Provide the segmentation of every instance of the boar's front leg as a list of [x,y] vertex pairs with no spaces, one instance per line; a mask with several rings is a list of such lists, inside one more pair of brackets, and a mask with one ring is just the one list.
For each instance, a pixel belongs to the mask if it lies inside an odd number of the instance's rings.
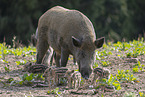
[[68,59],[69,55],[68,51],[64,48],[61,48],[61,67],[66,67],[66,66]]
[[43,63],[42,62],[42,60],[49,47],[48,42],[43,39],[39,39],[37,46],[37,59],[36,63],[39,64]]

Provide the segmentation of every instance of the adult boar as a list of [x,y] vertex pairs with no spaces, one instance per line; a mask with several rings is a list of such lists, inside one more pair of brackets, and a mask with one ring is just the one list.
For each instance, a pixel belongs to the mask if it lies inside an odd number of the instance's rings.
[[41,16],[38,23],[38,34],[37,53],[37,61],[35,61],[39,64],[41,63],[43,58],[49,47],[50,46],[53,48],[56,54],[56,66],[59,67],[65,67],[67,63],[69,55],[70,54],[72,54],[79,66],[79,71],[80,71],[83,78],[88,79],[92,71],[92,65],[94,61],[95,57],[95,52],[96,48],[101,48],[104,42],[104,37],[96,40],[96,36],[95,33],[94,28],[91,22],[85,15],[80,12],[76,10],[72,10],[66,9],[62,7],[58,6],[57,6],[50,9]]

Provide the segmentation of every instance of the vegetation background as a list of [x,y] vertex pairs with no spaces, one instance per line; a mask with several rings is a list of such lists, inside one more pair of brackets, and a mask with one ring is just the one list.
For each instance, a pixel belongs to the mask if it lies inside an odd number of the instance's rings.
[[125,39],[127,41],[135,39],[140,36],[144,36],[145,31],[145,0],[0,0],[0,42],[4,41],[9,44],[12,44],[12,40],[15,35],[19,41],[26,45],[28,45],[30,41],[31,37],[31,35],[36,32],[35,31],[37,27],[39,17],[46,11],[50,8],[57,5],[62,6],[66,8],[79,10],[80,11],[86,15],[92,22],[95,28],[96,34],[97,32],[97,37],[105,36],[107,41],[108,40],[112,41],[116,42],[116,41]]

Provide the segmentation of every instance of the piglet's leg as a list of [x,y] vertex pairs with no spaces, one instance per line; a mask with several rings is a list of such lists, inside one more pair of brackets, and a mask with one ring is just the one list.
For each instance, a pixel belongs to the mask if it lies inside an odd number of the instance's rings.
[[94,84],[96,84],[96,80],[98,76],[97,74],[94,74],[93,81],[92,79],[91,85]]
[[56,66],[59,67],[60,67],[60,54],[57,52],[56,51],[54,58],[55,58]]

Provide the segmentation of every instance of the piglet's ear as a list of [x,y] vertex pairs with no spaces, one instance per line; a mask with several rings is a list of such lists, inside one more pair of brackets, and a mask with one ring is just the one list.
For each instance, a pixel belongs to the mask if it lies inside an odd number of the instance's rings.
[[104,37],[100,37],[102,38],[97,38],[99,39],[95,40],[94,44],[95,43],[96,48],[99,48],[103,46],[105,39]]
[[81,41],[73,36],[72,35],[72,39],[73,45],[77,47],[81,47]]

